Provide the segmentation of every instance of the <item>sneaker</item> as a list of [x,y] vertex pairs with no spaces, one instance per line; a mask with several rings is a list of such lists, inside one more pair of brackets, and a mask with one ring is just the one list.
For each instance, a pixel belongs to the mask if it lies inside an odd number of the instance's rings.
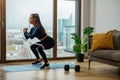
[[39,68],[41,69],[50,69],[50,65],[48,64],[44,64],[44,65]]
[[36,61],[32,63],[33,65],[38,64],[43,64],[39,61]]

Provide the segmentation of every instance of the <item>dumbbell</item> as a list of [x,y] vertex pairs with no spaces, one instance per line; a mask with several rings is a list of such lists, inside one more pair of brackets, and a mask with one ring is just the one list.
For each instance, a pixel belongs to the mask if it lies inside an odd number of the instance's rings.
[[69,69],[74,69],[76,71],[74,72],[79,72],[80,70],[80,66],[79,65],[75,65],[75,67],[70,67],[69,65],[65,65],[64,68],[65,71],[69,71]]

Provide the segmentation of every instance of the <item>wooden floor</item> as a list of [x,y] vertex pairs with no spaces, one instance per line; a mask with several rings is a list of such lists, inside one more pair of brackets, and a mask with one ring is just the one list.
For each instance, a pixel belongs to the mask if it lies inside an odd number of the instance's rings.
[[72,69],[68,72],[65,72],[64,69],[55,69],[45,70],[31,71],[15,72],[10,72],[6,73],[2,71],[2,67],[4,66],[11,65],[18,65],[25,64],[29,64],[32,62],[12,63],[0,64],[0,80],[120,80],[120,71],[118,67],[116,67],[100,63],[96,62],[92,62],[91,65],[91,70],[88,70],[88,61],[86,60],[83,62],[76,62],[76,60],[72,59],[73,60],[64,60],[54,61],[50,61],[50,63],[62,62],[65,61],[63,62],[67,61],[66,62],[70,61],[71,62],[75,62],[77,64],[79,64],[81,68],[81,71],[79,72],[75,72],[74,69]]

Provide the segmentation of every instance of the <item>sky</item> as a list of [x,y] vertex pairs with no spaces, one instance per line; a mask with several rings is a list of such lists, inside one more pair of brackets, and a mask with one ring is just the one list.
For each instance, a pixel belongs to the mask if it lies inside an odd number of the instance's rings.
[[[29,23],[28,21],[29,17],[30,14],[33,13],[38,13],[40,17],[42,24],[47,28],[52,28],[53,24],[53,0],[6,0],[6,27],[9,28],[19,28],[19,29],[24,27],[28,27]],[[63,3],[63,0],[58,0],[58,18],[65,18],[65,19],[69,18],[72,13],[74,18],[75,12],[75,5],[74,7],[75,3],[74,1],[64,1]]]

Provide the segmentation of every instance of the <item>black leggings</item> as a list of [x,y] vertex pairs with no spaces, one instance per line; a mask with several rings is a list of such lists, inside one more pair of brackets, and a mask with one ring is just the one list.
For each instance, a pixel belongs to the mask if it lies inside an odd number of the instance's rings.
[[30,46],[30,47],[32,51],[38,60],[39,58],[40,60],[39,54],[38,54],[39,52],[46,64],[48,62],[45,52],[44,52],[42,47],[40,45],[36,45],[39,44],[43,45],[45,49],[49,49],[53,47],[55,44],[55,43],[54,39],[48,36],[49,37],[45,38],[45,40],[41,42],[37,42],[37,43]]

